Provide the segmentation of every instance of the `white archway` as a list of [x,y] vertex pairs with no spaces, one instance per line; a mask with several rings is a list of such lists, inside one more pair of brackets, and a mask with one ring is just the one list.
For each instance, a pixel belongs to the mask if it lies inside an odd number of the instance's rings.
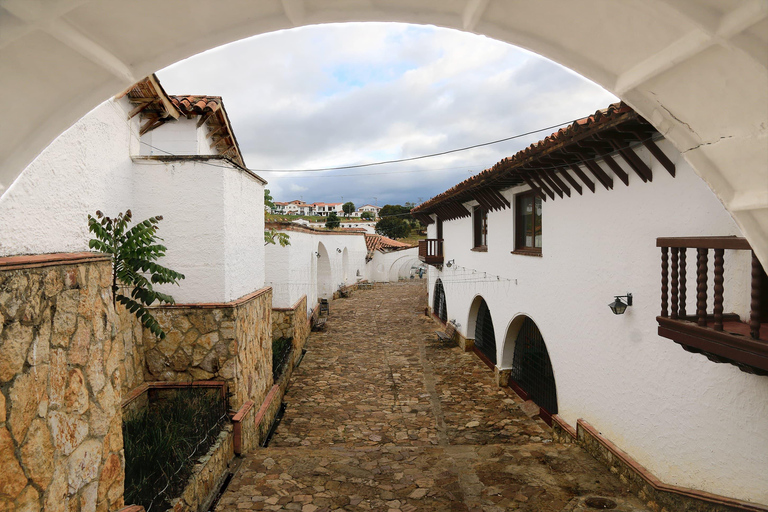
[[331,265],[329,254],[322,242],[319,241],[316,255],[317,261],[317,293],[319,298],[331,299],[333,294],[333,289]]
[[[355,21],[388,21],[429,24],[481,34],[534,51],[572,69],[618,95],[645,117],[681,151],[733,215],[764,264],[768,266],[768,80],[768,50],[764,37],[768,0],[736,0],[729,2],[672,2],[668,0],[594,0],[586,3],[567,0],[469,0],[453,2],[438,0],[343,2],[332,0],[265,0],[257,2],[200,0],[191,9],[179,9],[175,1],[133,0],[129,6],[121,0],[5,0],[0,3],[0,17],[4,21],[0,42],[0,94],[13,100],[4,105],[5,117],[14,121],[0,124],[0,191],[6,189],[30,161],[59,134],[95,106],[153,71],[209,48],[261,33],[313,24]],[[208,11],[216,16],[200,16]]]
[[410,274],[410,268],[415,264],[420,264],[420,260],[412,255],[404,256],[394,261],[390,267],[388,274],[388,278],[389,282],[396,282],[402,278],[408,278]]

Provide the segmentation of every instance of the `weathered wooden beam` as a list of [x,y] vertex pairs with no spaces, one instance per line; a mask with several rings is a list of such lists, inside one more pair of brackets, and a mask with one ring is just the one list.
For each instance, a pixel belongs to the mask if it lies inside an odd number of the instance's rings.
[[653,177],[651,169],[638,157],[630,147],[621,147],[616,143],[616,148],[624,160],[644,182],[651,181]]
[[149,131],[161,125],[164,121],[156,116],[152,116],[147,121],[140,129],[139,135],[142,136]]
[[552,200],[555,200],[555,194],[540,177],[531,172],[525,172],[534,182],[538,184],[539,188],[545,192]]
[[580,184],[569,174],[565,168],[561,168],[557,170],[568,182],[576,191],[580,195],[582,195],[582,188]]
[[652,140],[646,140],[642,143],[656,159],[665,167],[672,177],[675,177],[676,170],[675,165],[663,152]]
[[148,102],[142,102],[131,110],[128,115],[128,119],[131,119],[140,113],[152,104],[152,100]]
[[561,199],[564,197],[564,193],[562,189],[544,172],[536,172],[536,178],[547,183]]
[[544,201],[548,200],[547,199],[546,195],[524,172],[518,170],[518,173],[523,179],[531,188],[535,195],[542,199]]
[[213,129],[206,135],[206,139],[213,137],[216,134],[227,126],[223,124]]
[[569,187],[564,183],[562,182],[554,171],[550,171],[547,175],[552,180],[559,186],[568,197],[572,196],[571,195]]
[[583,162],[584,164],[608,191],[613,188],[613,181],[611,177],[607,175],[603,169],[595,162],[586,158]]
[[614,173],[625,185],[629,186],[628,175],[612,157],[608,155],[604,155],[603,159],[606,163],[611,169]]
[[196,126],[198,129],[206,122],[211,115],[211,112],[207,112],[200,116],[200,118],[197,123]]
[[577,164],[571,164],[570,167],[574,172],[590,190],[594,193],[595,191],[595,185],[586,175]]

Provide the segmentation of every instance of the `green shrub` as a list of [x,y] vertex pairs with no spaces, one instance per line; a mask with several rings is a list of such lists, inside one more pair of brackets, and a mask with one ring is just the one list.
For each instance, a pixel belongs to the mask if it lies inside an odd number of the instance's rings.
[[171,398],[154,403],[124,419],[123,430],[126,467],[125,490],[125,503],[144,506],[146,510],[165,510],[170,507],[170,501],[181,494],[191,473],[197,459],[206,453],[214,443],[223,425],[228,421],[226,401],[222,399],[219,389],[188,388],[176,390]]

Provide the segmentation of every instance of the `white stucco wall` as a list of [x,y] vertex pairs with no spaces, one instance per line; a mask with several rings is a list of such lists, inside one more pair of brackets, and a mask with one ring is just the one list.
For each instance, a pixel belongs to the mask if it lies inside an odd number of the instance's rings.
[[131,126],[137,132],[137,123],[127,122],[128,100],[114,102],[110,100],[97,107],[48,146],[26,169],[0,199],[0,256],[78,251],[86,251],[91,237],[87,227],[87,215],[100,210],[107,215],[112,215],[131,207],[133,191],[132,163],[130,158]]
[[[487,301],[492,315],[500,365],[505,337],[512,319],[524,314],[535,320],[547,345],[556,380],[559,414],[573,426],[582,417],[665,482],[768,504],[768,428],[768,378],[746,374],[733,365],[712,363],[702,355],[689,354],[673,341],[658,336],[656,317],[660,311],[660,250],[654,246],[657,236],[740,235],[739,229],[711,191],[667,142],[659,144],[678,166],[676,179],[641,150],[638,155],[653,167],[654,182],[643,184],[631,170],[629,188],[615,178],[613,191],[607,191],[596,182],[596,191],[543,203],[543,257],[513,255],[513,211],[509,209],[488,214],[488,253],[472,252],[472,224],[469,218],[444,223],[444,260],[455,259],[455,265],[440,272],[430,266],[430,306],[436,277],[440,277],[446,290],[448,317],[461,323],[460,331],[472,338],[470,306],[478,293]],[[726,310],[745,315],[748,309],[748,254],[726,251]],[[695,312],[695,250],[688,250],[688,312]],[[607,305],[615,296],[633,292],[634,304],[623,316],[613,315]],[[503,193],[512,203],[513,189]],[[435,224],[429,226],[430,237],[435,237]]]
[[[290,236],[291,245],[284,247],[277,245],[266,245],[265,258],[266,264],[265,283],[273,287],[273,307],[288,307],[307,294],[309,310],[313,308],[319,297],[329,296],[342,285],[352,284],[360,280],[369,279],[370,263],[365,263],[366,248],[363,234],[310,233],[297,231],[283,231]],[[316,252],[321,252],[321,257],[317,259]],[[319,251],[321,244],[325,251]],[[327,264],[329,271],[324,273]],[[345,260],[347,261],[345,274]]]
[[[138,116],[128,121],[129,101],[124,98],[105,102],[79,121],[52,143],[22,174],[14,184],[0,199],[0,256],[60,252],[87,251],[91,236],[87,229],[87,215],[99,210],[111,216],[130,208],[136,220],[163,214],[158,233],[168,248],[167,257],[160,263],[186,275],[180,286],[163,287],[179,302],[228,302],[264,286],[263,209],[263,183],[220,159],[206,163],[188,160],[167,162],[130,157],[141,153]],[[179,133],[185,133],[196,149],[198,133],[194,120],[182,119],[162,126],[149,133],[158,135],[169,129],[171,140],[179,140]]]
[[418,247],[385,253],[376,251],[373,258],[369,264],[370,268],[370,279],[375,282],[396,282],[400,278],[404,278],[408,277],[411,264],[417,265],[420,263],[418,259]]

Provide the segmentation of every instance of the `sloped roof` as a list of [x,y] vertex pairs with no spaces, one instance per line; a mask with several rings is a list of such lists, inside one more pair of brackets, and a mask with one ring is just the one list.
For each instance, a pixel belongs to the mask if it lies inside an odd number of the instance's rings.
[[366,246],[369,252],[376,250],[397,250],[414,247],[414,246],[377,234],[367,234],[366,232],[365,237]]
[[140,136],[171,120],[177,119],[182,115],[188,118],[199,117],[198,126],[207,125],[211,135],[211,143],[218,154],[231,160],[241,167],[246,168],[237,140],[233,131],[221,97],[217,96],[195,95],[168,95],[160,84],[156,76],[152,74],[133,85],[117,97],[126,96],[136,107],[130,112],[129,117],[141,114],[143,123],[140,129]]
[[[506,200],[489,192],[531,182],[531,174],[535,180],[543,173],[543,186],[534,188],[539,193],[550,192],[547,185],[551,176],[556,173],[564,173],[583,163],[590,164],[598,158],[607,158],[606,154],[616,151],[626,151],[630,144],[641,142],[647,146],[652,145],[651,138],[660,136],[652,126],[625,103],[619,102],[597,111],[593,114],[578,120],[520,151],[513,156],[504,158],[493,166],[463,181],[414,208],[412,212],[421,218],[439,208],[454,208],[455,204],[475,199],[495,204],[497,208],[503,208]],[[614,130],[617,142],[614,146],[608,139],[600,138],[604,133]],[[670,169],[666,162],[661,162],[674,174],[674,166]],[[653,178],[649,176],[641,176],[644,182]],[[598,179],[607,188],[612,188],[612,183],[603,183]],[[572,184],[571,176],[562,176]],[[451,212],[446,212],[446,218],[451,218]],[[555,176],[556,183],[561,180]],[[460,211],[456,216],[464,215]]]

